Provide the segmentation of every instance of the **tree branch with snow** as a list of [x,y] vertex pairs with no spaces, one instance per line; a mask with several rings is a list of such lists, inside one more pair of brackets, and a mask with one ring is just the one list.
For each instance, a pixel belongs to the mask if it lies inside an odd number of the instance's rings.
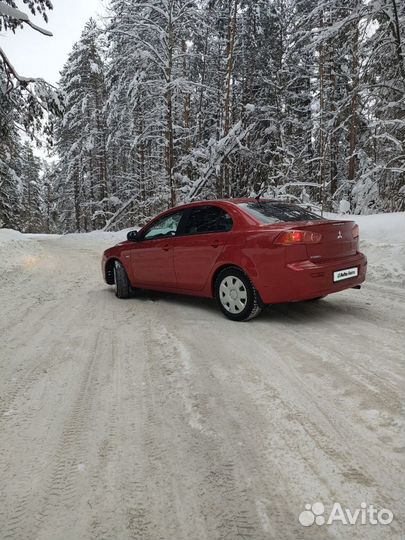
[[[41,78],[23,76],[17,70],[13,63],[4,50],[0,46],[0,93],[9,104],[14,114],[7,116],[8,123],[12,117],[15,127],[22,127],[33,136],[35,130],[40,127],[49,130],[41,124],[45,113],[59,114],[62,109],[62,100],[56,89]],[[28,14],[16,8],[12,0],[0,0],[0,29],[15,31],[20,26],[27,25],[44,35],[50,37],[52,33],[31,21]],[[24,0],[33,15],[40,13],[47,22],[46,9],[52,9],[51,0]]]

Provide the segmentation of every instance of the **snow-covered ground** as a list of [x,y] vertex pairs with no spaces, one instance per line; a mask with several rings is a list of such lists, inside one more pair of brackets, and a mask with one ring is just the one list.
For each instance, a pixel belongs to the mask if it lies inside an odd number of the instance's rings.
[[[242,325],[225,320],[211,301],[158,293],[142,293],[127,301],[119,301],[100,279],[101,250],[125,237],[124,233],[96,233],[64,236],[26,235],[0,229],[0,538],[73,539],[175,538],[180,539],[327,539],[398,540],[404,536],[404,432],[403,427],[405,298],[403,293],[405,214],[354,217],[361,227],[362,248],[369,257],[369,278],[361,290],[348,290],[318,302],[271,306],[258,319]],[[395,517],[391,525],[320,526],[302,527],[297,518],[307,503],[322,501],[329,510],[335,501],[354,511],[363,502],[391,509]]]

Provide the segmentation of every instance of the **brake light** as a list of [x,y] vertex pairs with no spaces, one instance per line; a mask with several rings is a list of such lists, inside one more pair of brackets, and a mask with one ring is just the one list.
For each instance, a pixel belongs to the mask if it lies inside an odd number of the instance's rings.
[[355,224],[352,229],[352,234],[353,238],[358,238],[359,236],[359,226],[356,224]]
[[292,230],[280,234],[274,241],[275,244],[286,245],[308,244],[319,243],[322,239],[322,235],[318,233],[310,231]]

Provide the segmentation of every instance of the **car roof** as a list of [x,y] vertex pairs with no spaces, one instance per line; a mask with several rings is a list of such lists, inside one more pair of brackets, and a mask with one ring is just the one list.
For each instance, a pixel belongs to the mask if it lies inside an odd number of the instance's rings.
[[[220,204],[229,209],[233,207],[237,207],[239,204],[259,202],[272,202],[280,204],[294,204],[287,201],[282,201],[274,199],[264,198],[259,199],[251,197],[240,198],[218,199],[210,199],[194,201],[173,207],[161,212],[143,226],[141,230],[147,227],[152,223],[159,219],[176,212],[200,206]],[[257,219],[251,216],[246,215],[245,218],[253,219],[257,223],[259,223]]]
[[[215,199],[200,200],[182,204],[168,209],[159,213],[151,220],[143,226],[141,230],[148,226],[152,223],[159,219],[176,212],[200,206],[220,204],[229,209],[233,207],[237,207],[239,204],[259,202],[258,199],[251,197],[247,197],[243,198]],[[293,204],[286,201],[282,201],[274,199],[260,198],[260,202],[272,202],[280,204]],[[250,219],[254,219],[254,221],[258,223],[257,219],[251,216]]]

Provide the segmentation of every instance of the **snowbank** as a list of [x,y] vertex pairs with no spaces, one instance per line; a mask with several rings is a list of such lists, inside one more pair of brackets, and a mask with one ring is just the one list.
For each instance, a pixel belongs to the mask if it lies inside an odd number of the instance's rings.
[[0,229],[0,268],[2,272],[10,270],[17,267],[21,268],[27,265],[29,266],[42,250],[41,246],[35,240],[31,240],[28,236],[17,231],[9,229]]
[[374,280],[399,285],[405,285],[405,213],[398,213],[382,215],[356,216],[355,219],[360,228],[360,234],[361,248],[366,254],[368,258],[368,269],[369,277]]
[[0,245],[3,244],[14,241],[22,241],[26,240],[26,236],[19,232],[11,229],[0,229]]
[[116,232],[93,231],[88,233],[76,233],[64,235],[63,238],[64,243],[68,243],[77,244],[78,239],[84,248],[90,248],[99,249],[103,251],[107,248],[126,240],[127,233],[131,230],[136,230],[136,226],[135,228],[127,229]]
[[368,215],[345,215],[327,214],[327,217],[337,219],[353,220],[359,225],[360,231],[360,242],[361,250],[368,256],[368,277],[375,281],[384,282],[388,284],[405,285],[405,212]]
[[405,212],[399,212],[393,213],[367,215],[347,215],[327,214],[328,217],[348,220],[352,219],[359,225],[361,238],[368,241],[373,242],[405,243]]

